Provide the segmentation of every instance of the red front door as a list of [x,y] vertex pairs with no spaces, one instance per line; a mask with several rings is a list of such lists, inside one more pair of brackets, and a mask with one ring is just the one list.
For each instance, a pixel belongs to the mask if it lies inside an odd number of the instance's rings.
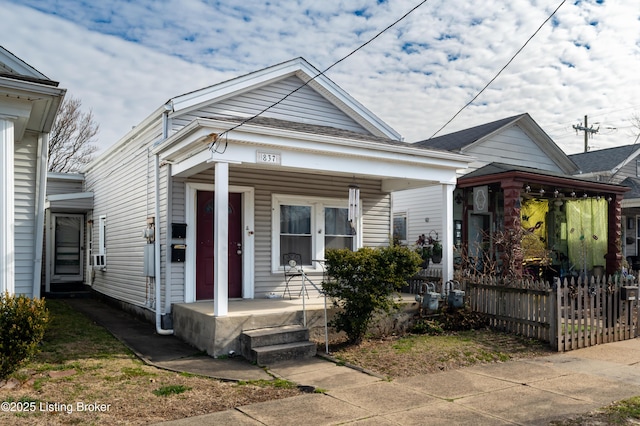
[[[197,191],[197,204],[196,233],[197,237],[196,258],[196,300],[214,299],[214,243],[213,238],[214,232],[214,193],[210,191]],[[229,283],[228,290],[229,298],[237,298],[242,297],[242,236],[241,193],[230,193],[228,209],[229,215],[228,260],[228,279]]]

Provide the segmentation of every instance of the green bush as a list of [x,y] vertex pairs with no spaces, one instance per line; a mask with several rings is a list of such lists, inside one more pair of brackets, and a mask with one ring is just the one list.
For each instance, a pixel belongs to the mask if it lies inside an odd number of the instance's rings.
[[406,284],[407,280],[417,272],[422,261],[419,255],[407,247],[393,246],[381,248],[363,248],[355,252],[347,249],[335,250],[329,250],[326,254],[326,263],[327,273],[330,279],[322,285],[328,296],[334,298],[334,305],[343,308],[337,312],[330,324],[338,330],[346,332],[349,343],[357,343],[361,341],[365,334],[374,313],[379,312],[388,313],[394,307],[393,294],[399,291]]
[[4,379],[12,373],[37,352],[38,346],[44,335],[49,319],[49,314],[43,299],[34,299],[23,296],[16,296],[6,293],[0,295],[0,379]]

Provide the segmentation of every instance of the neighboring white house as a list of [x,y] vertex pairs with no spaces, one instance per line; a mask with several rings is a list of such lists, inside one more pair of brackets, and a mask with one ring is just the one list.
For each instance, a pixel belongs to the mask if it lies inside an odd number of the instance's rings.
[[[404,143],[396,132],[303,59],[299,58],[170,99],[85,169],[85,192],[94,193],[91,221],[93,289],[140,311],[165,315],[171,312],[171,305],[214,299],[214,317],[227,316],[229,299],[266,298],[272,293],[284,294],[283,255],[289,252],[300,253],[306,273],[321,274],[320,260],[328,248],[375,246],[388,246],[391,234],[391,193],[401,189],[432,186],[442,206],[451,206],[457,171],[468,167],[468,156]],[[359,195],[350,206],[349,187],[359,187]],[[452,275],[452,252],[443,256]],[[444,217],[452,220],[451,209],[443,208]]]
[[[468,169],[458,171],[458,177],[463,176],[493,162],[526,167],[563,174],[571,175],[577,172],[577,167],[529,115],[525,113],[415,143],[414,146],[451,151],[471,156],[473,160]],[[442,207],[438,193],[434,188],[420,188],[393,193],[393,208],[395,229],[400,230],[399,239],[409,245],[414,244],[419,235],[437,232],[441,236],[447,229],[442,220]],[[455,193],[453,206],[455,222],[454,239],[458,243],[462,237],[462,204],[460,200],[461,194]]]
[[42,254],[44,232],[44,206],[47,171],[48,136],[58,110],[66,91],[58,87],[58,82],[53,81],[0,46],[0,292],[6,292],[34,297],[40,297]]

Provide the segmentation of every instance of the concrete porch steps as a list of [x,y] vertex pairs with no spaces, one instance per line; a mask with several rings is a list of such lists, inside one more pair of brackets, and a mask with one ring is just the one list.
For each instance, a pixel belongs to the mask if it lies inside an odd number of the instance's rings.
[[309,330],[299,325],[288,325],[284,326],[264,328],[244,331],[241,335],[241,350],[242,354],[246,359],[259,365],[267,365],[286,360],[313,357],[316,353],[316,344],[309,341]]

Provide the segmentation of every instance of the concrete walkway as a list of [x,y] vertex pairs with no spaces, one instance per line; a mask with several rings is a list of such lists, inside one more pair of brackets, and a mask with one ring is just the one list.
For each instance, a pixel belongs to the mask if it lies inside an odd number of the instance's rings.
[[343,424],[372,425],[548,425],[551,421],[589,412],[615,401],[640,394],[640,369],[636,367],[640,360],[640,340],[636,339],[528,360],[484,365],[457,370],[388,381],[316,358],[304,361],[283,363],[269,367],[273,373],[300,384],[315,386],[325,391],[286,399],[243,406],[236,409],[188,419],[163,423],[163,425],[215,425],[226,424],[255,425],[298,425],[303,424],[324,425]]
[[[529,360],[490,364],[390,381],[316,357],[269,366],[270,374],[322,391],[285,399],[253,404],[222,412],[162,423],[162,425],[314,425],[354,424],[361,425],[548,425],[551,421],[589,412],[615,401],[640,394],[640,339],[633,339]],[[108,329],[142,358],[151,364],[166,368],[221,378],[249,380],[269,376],[261,369],[241,360],[218,360],[205,356],[195,356],[193,349],[171,336],[155,336],[152,325],[132,321],[130,316],[100,303],[83,300],[70,303]]]

